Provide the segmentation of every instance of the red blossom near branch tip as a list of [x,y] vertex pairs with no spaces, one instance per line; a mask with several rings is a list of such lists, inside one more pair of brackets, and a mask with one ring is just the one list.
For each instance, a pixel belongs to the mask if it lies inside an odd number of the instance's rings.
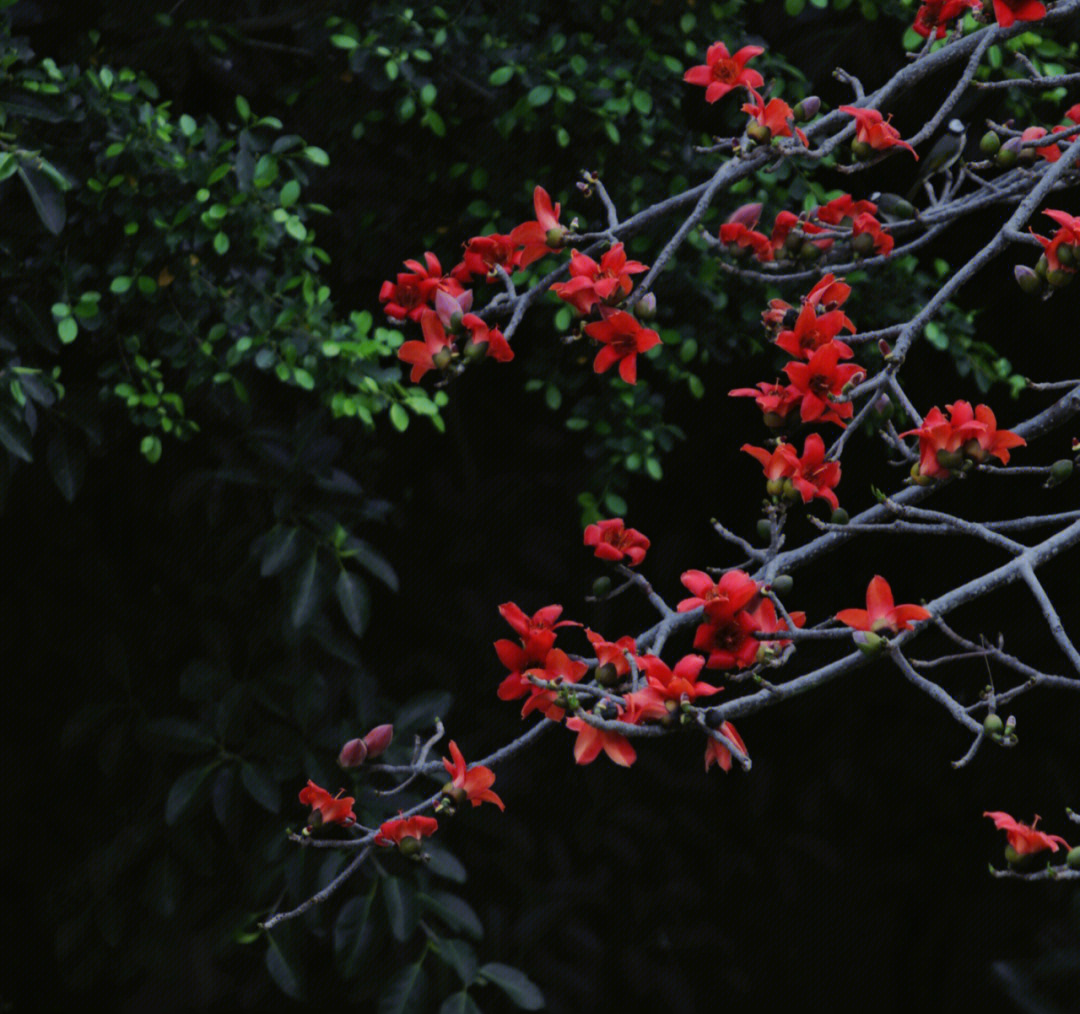
[[841,354],[836,342],[830,342],[813,353],[808,362],[791,362],[784,367],[795,390],[803,396],[800,406],[800,417],[805,422],[811,422],[819,419],[823,422],[834,422],[843,427],[847,425],[843,420],[852,417],[854,409],[850,402],[839,403],[832,400],[841,394],[845,385],[852,381],[855,376],[864,373],[862,367],[854,364],[837,365]]
[[567,231],[558,221],[562,209],[558,203],[553,205],[549,195],[542,187],[536,186],[534,190],[534,209],[537,219],[517,226],[510,234],[510,242],[523,248],[518,257],[517,267],[523,268],[550,252],[554,252],[561,248],[563,239]]
[[[524,677],[530,676],[559,684],[573,684],[578,682],[588,669],[586,663],[572,660],[565,652],[558,648],[553,648],[545,657],[542,667],[529,667]],[[557,692],[539,687],[523,678],[522,683],[529,696],[522,708],[521,717],[526,718],[532,711],[537,710],[547,718],[559,722],[564,716],[565,710],[556,703]]]
[[982,0],[925,0],[917,12],[911,29],[924,38],[928,38],[933,32],[938,39],[945,37],[948,23],[965,13],[969,9],[976,10],[982,7]]
[[[578,733],[573,751],[576,763],[580,765],[588,764],[595,760],[602,750],[617,766],[630,767],[636,760],[636,751],[627,738],[622,734],[597,728],[578,716],[566,720],[566,728]],[[617,720],[631,724],[637,724],[643,716],[639,708],[633,707],[624,708],[617,705]]]
[[673,669],[656,656],[649,654],[640,658],[640,665],[646,676],[649,690],[661,701],[693,701],[698,697],[705,697],[713,695],[721,691],[723,687],[716,687],[698,680],[699,674],[705,663],[705,658],[699,655],[689,654],[682,658]]
[[436,818],[419,815],[404,819],[396,819],[384,822],[380,826],[378,835],[374,838],[374,845],[383,846],[400,845],[405,838],[419,839],[434,834],[439,827]]
[[606,519],[586,527],[584,534],[584,545],[595,547],[595,556],[613,563],[629,557],[629,566],[636,566],[643,560],[651,541],[637,530],[625,526],[623,518]]
[[1048,9],[1038,0],[993,0],[993,8],[998,25],[1003,28],[1008,28],[1017,21],[1025,22],[1041,20],[1046,14]]
[[805,440],[803,455],[798,460],[797,469],[791,474],[791,480],[805,504],[813,498],[820,498],[826,500],[834,511],[839,507],[838,501],[833,489],[839,483],[841,476],[841,467],[838,461],[826,461],[824,443],[819,434],[809,434]]
[[917,161],[919,157],[910,143],[901,140],[899,131],[889,123],[892,114],[886,119],[881,112],[875,109],[840,105],[839,110],[853,116],[857,122],[856,140],[865,143],[875,150],[882,151],[894,147],[903,147],[910,151]]
[[684,612],[703,607],[708,621],[714,623],[725,623],[730,621],[736,612],[749,604],[759,591],[757,583],[741,570],[728,571],[715,581],[706,573],[699,570],[688,570],[679,577],[681,582],[693,596],[682,600],[677,604],[677,611]]
[[767,449],[747,444],[742,445],[740,450],[751,455],[757,459],[762,466],[766,479],[772,482],[792,476],[798,468],[798,456],[796,450],[790,444],[780,441],[771,452]]
[[[730,772],[732,765],[732,756],[730,750],[719,741],[709,736],[704,758],[704,765],[706,773],[715,762],[723,772]],[[743,740],[731,722],[723,721],[717,731],[737,747],[744,755],[748,755],[748,751]]]
[[634,316],[624,311],[602,305],[600,309],[602,320],[586,325],[585,333],[603,344],[594,361],[594,373],[604,373],[617,362],[620,377],[628,384],[636,385],[636,358],[638,354],[646,352],[662,342],[656,331],[642,327]]
[[1022,824],[1003,811],[987,811],[982,815],[993,820],[996,828],[1006,830],[1008,844],[1021,856],[1045,850],[1056,852],[1059,847],[1070,848],[1065,839],[1057,835],[1050,835],[1034,829],[1040,817],[1036,814],[1031,825]]
[[796,358],[809,360],[815,351],[830,342],[834,343],[842,359],[850,359],[854,354],[850,346],[835,338],[841,330],[847,328],[854,334],[856,328],[842,311],[836,310],[819,314],[811,303],[807,302],[803,306],[792,329],[781,331],[775,342],[777,346]]
[[429,371],[437,368],[434,357],[444,350],[452,351],[452,343],[434,310],[424,309],[420,319],[423,337],[423,341],[415,340],[404,342],[398,350],[398,358],[412,366],[410,373],[410,381],[415,384]]
[[356,822],[356,817],[352,809],[355,797],[341,797],[342,788],[333,796],[326,790],[320,787],[309,779],[306,787],[299,792],[299,802],[312,807],[311,821],[313,825],[335,823],[347,826]]
[[1010,448],[1026,445],[1026,441],[1014,432],[997,429],[996,418],[989,406],[980,405],[973,409],[969,402],[959,401],[947,406],[948,418],[935,406],[925,416],[921,427],[904,432],[901,437],[918,435],[920,445],[919,473],[933,478],[948,476],[952,469],[963,464],[961,455],[980,463],[988,456],[994,456],[1006,465],[1010,459]]
[[756,662],[760,643],[752,636],[757,627],[751,615],[744,609],[736,612],[728,622],[718,623],[705,622],[696,629],[693,648],[708,653],[706,668],[713,669],[746,668]]
[[753,397],[756,403],[763,413],[765,424],[771,428],[783,426],[790,411],[801,403],[802,395],[791,386],[777,383],[759,382],[756,388],[733,389],[727,393],[732,397]]
[[734,246],[741,250],[752,251],[760,261],[767,262],[774,259],[773,245],[770,238],[759,232],[749,228],[741,222],[729,222],[721,225],[719,232],[719,238],[721,242],[729,246]]
[[706,63],[691,68],[685,72],[683,80],[687,83],[706,87],[705,101],[712,104],[735,88],[745,87],[751,90],[762,87],[764,80],[760,73],[746,66],[747,62],[765,51],[762,47],[746,46],[731,55],[724,43],[718,41],[709,47],[706,54]]
[[489,281],[493,281],[497,276],[496,267],[500,267],[511,275],[517,268],[520,251],[516,248],[509,235],[493,234],[483,237],[473,237],[465,243],[463,261],[453,268],[450,273],[453,278],[465,283],[475,276],[482,276]]
[[1063,266],[1058,257],[1058,251],[1062,245],[1073,247],[1080,246],[1080,217],[1070,215],[1063,211],[1057,210],[1045,210],[1043,213],[1057,222],[1061,227],[1050,240],[1032,232],[1043,246],[1049,270],[1073,272],[1076,268]]
[[637,659],[637,650],[635,640],[626,634],[613,642],[605,641],[602,636],[587,628],[585,632],[597,658],[597,668],[606,665],[611,665],[618,681],[630,673],[630,658]]
[[439,261],[433,253],[427,251],[424,255],[425,263],[413,260],[403,262],[410,272],[398,273],[396,282],[384,281],[379,291],[379,300],[384,304],[384,311],[388,317],[397,320],[409,319],[417,321],[431,302],[437,290],[442,289],[456,296],[464,292],[457,278],[444,275]]
[[498,806],[500,810],[505,810],[505,806],[501,798],[489,788],[495,782],[495,775],[489,768],[479,765],[468,768],[462,754],[455,741],[450,741],[449,750],[453,760],[443,758],[443,763],[452,780],[453,789],[463,791],[466,798],[475,808],[483,802],[489,802]]
[[763,97],[751,89],[752,101],[743,105],[740,110],[750,115],[754,123],[768,131],[769,138],[797,136],[805,148],[809,146],[807,137],[801,129],[793,126],[794,113],[791,107],[781,99],[773,98],[766,103]]
[[587,314],[596,303],[614,304],[630,293],[633,285],[630,275],[648,271],[647,266],[637,261],[628,261],[622,243],[617,243],[603,254],[599,263],[576,250],[572,251],[569,270],[571,277],[570,282],[553,284],[550,289],[558,296],[583,314]]
[[894,634],[911,628],[911,623],[930,618],[931,614],[924,607],[912,604],[895,606],[890,586],[882,576],[876,575],[869,584],[866,595],[867,609],[846,609],[837,613],[834,619],[856,630],[867,631],[879,634],[886,630]]

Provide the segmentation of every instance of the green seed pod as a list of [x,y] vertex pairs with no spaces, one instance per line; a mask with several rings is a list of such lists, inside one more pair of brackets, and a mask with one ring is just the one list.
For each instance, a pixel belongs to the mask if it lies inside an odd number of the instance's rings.
[[610,577],[604,575],[596,579],[592,585],[592,592],[595,597],[601,597],[607,594],[611,589],[612,583]]
[[1066,860],[1066,865],[1071,869],[1077,870],[1080,869],[1080,846],[1075,846],[1067,853]]
[[842,508],[837,508],[831,515],[830,520],[832,524],[843,525],[847,524],[850,520],[848,512]]
[[1052,464],[1050,471],[1050,477],[1056,483],[1062,482],[1070,477],[1074,469],[1074,462],[1070,459],[1060,459]]
[[871,146],[868,142],[853,139],[851,143],[851,149],[856,158],[860,160],[866,159],[871,155],[873,150]]
[[997,714],[991,713],[985,717],[983,724],[984,731],[989,735],[1000,735],[1004,729],[1004,722]]
[[597,667],[595,677],[598,684],[604,687],[610,687],[614,686],[621,680],[614,664],[610,663],[605,663]]
[[783,597],[790,593],[793,587],[793,579],[790,575],[782,574],[773,579],[771,586],[773,591],[779,596]]
[[996,161],[999,167],[1004,168],[1010,168],[1016,164],[1019,158],[1019,152],[1014,147],[1002,146],[996,155]]
[[988,156],[992,156],[998,153],[1001,147],[1001,140],[999,135],[993,131],[989,131],[981,138],[979,146],[981,152]]
[[758,521],[756,527],[756,531],[758,536],[762,541],[767,543],[771,541],[772,535],[772,529],[769,521],[763,518]]

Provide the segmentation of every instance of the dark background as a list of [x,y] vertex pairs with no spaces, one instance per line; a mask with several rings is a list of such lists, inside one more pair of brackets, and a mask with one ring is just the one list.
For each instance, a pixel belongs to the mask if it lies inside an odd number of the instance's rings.
[[[1076,695],[1030,695],[1015,702],[1020,744],[1011,751],[987,745],[965,770],[950,768],[969,743],[952,722],[881,661],[829,687],[738,724],[754,762],[750,774],[702,773],[699,741],[644,741],[629,772],[605,760],[576,769],[566,733],[558,730],[496,772],[506,814],[486,807],[448,824],[445,838],[471,872],[464,892],[486,926],[485,955],[518,965],[544,990],[550,1011],[806,1007],[841,996],[857,1009],[1073,1010],[1080,985],[1080,896],[1073,886],[990,880],[985,864],[1001,865],[1002,836],[980,814],[997,809],[1079,838],[1062,809],[1080,806]],[[134,452],[100,458],[74,506],[64,502],[41,469],[23,469],[9,494],[2,526],[6,786],[9,791],[4,998],[26,1011],[104,997],[112,968],[126,962],[124,946],[113,948],[81,982],[69,974],[80,953],[58,957],[57,928],[77,903],[56,886],[87,875],[81,860],[130,821],[161,810],[124,772],[102,778],[91,754],[74,759],[59,747],[65,720],[126,670],[136,697],[142,681],[160,681],[159,699],[207,637],[207,621],[238,628],[268,605],[265,590],[192,588],[182,577],[192,557],[227,558],[231,550],[210,540],[198,502],[176,510],[175,485],[201,461],[196,440],[149,468]],[[650,624],[648,608],[626,596],[599,607],[582,601],[601,566],[580,544],[578,493],[591,485],[580,437],[520,388],[530,360],[524,352],[514,367],[472,371],[451,387],[445,437],[415,426],[401,436],[384,427],[372,438],[343,434],[371,493],[395,504],[377,543],[400,575],[400,593],[375,590],[374,621],[363,642],[364,667],[390,699],[449,687],[456,701],[444,720],[471,760],[517,733],[517,709],[493,696],[502,673],[490,642],[508,635],[495,607],[512,600],[530,612],[551,602],[612,639]],[[761,357],[705,365],[706,398],[669,397],[664,415],[689,435],[665,458],[663,483],[629,479],[627,521],[653,539],[642,571],[673,602],[682,570],[735,562],[707,524],[711,515],[749,535],[760,510],[760,475],[736,447],[761,440],[753,407],[724,393],[764,378],[771,366]],[[374,308],[379,281],[426,247],[425,215],[440,213],[440,194],[424,189],[409,163],[426,139],[403,129],[390,150],[348,149],[346,114],[311,98],[290,112],[290,127],[336,156],[314,199],[339,210],[322,241],[331,252],[330,285],[347,306]],[[994,552],[961,540],[898,538],[851,544],[796,577],[789,603],[816,622],[840,608],[860,605],[870,576],[885,573],[900,603],[933,597],[988,566]],[[814,9],[793,20],[772,3],[745,7],[745,31],[784,55],[830,104],[845,98],[828,74],[838,61],[873,87],[903,63],[896,20]],[[200,932],[220,914],[204,910],[197,887],[183,898],[190,929],[177,934],[176,977],[140,974],[111,996],[117,1010],[295,1008],[268,987],[260,954],[211,951]],[[1010,357],[1015,372],[1047,380],[1078,375],[1072,290],[1044,303],[1020,298],[1006,257],[962,292],[964,306],[980,308],[978,336]],[[257,52],[225,83],[179,43],[158,79],[181,109],[221,116],[237,89],[262,110],[274,110],[282,65]],[[964,634],[1006,632],[1006,649],[1051,672],[1065,667],[1032,600],[1011,588],[952,616]],[[109,3],[59,15],[44,4],[28,29],[37,51],[63,53],[91,26],[104,27],[117,63],[145,58],[144,16]],[[1034,393],[1012,402],[1001,384],[987,397],[954,375],[948,357],[922,344],[913,351],[903,375],[917,407],[965,398],[990,401],[1004,427],[1049,402]],[[983,518],[1075,507],[1075,485],[1044,492],[1035,480],[1002,478],[943,491],[933,506]],[[870,440],[851,441],[840,500],[853,513],[871,503],[868,485],[896,486]],[[1045,583],[1069,630],[1080,630],[1075,561],[1067,557],[1046,568]],[[987,239],[998,216],[965,225],[933,252],[955,266]],[[971,662],[940,673],[944,686],[966,703],[986,684],[986,668]],[[1015,454],[1020,463],[1047,463],[1068,453],[1068,432]],[[936,99],[932,83],[895,114],[907,137]],[[485,130],[482,104],[467,127],[476,152],[505,143]],[[266,860],[244,840],[213,876]],[[869,189],[899,187],[910,166],[890,159]],[[359,223],[374,203],[385,219],[374,249]],[[864,295],[854,319],[866,329],[887,324]],[[527,163],[503,168],[521,207]],[[523,348],[551,339],[542,320],[519,334]],[[152,940],[160,920],[146,913],[135,925]],[[814,529],[795,517],[788,538],[810,538]],[[288,789],[281,824],[302,819],[290,796]],[[928,658],[937,644],[927,634],[912,654]],[[763,292],[733,290],[732,298],[764,302]],[[559,640],[583,652],[584,640],[572,630]],[[1013,1003],[1016,996],[1043,997],[1046,1008]],[[143,882],[119,880],[114,891],[137,893]],[[680,4],[648,4],[659,20]],[[320,1004],[335,1009],[332,984]]]

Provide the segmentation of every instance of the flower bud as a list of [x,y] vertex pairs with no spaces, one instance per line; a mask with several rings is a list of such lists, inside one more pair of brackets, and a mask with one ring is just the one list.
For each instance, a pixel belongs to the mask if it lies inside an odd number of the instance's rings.
[[873,150],[869,142],[853,139],[851,143],[851,149],[856,158],[860,160],[868,158],[871,154]]
[[1055,484],[1062,482],[1070,477],[1074,469],[1074,464],[1072,460],[1068,459],[1062,459],[1053,463],[1050,469],[1050,477]]
[[805,122],[817,115],[820,109],[821,101],[818,96],[814,95],[805,98],[798,102],[793,110],[793,115],[796,122]]
[[1080,870],[1080,846],[1076,846],[1069,850],[1066,856],[1066,865],[1071,869]]
[[865,655],[872,656],[880,652],[885,642],[883,638],[876,633],[869,631],[857,631],[854,636],[855,641],[860,651]]
[[789,575],[785,574],[781,574],[772,581],[771,586],[774,593],[782,597],[790,593],[793,587],[793,578]]
[[358,767],[363,764],[368,755],[368,748],[363,739],[355,738],[347,742],[342,748],[339,754],[338,761],[339,766],[346,769]]
[[651,320],[656,317],[657,305],[655,293],[649,292],[636,302],[633,307],[634,313],[639,319],[646,320]]
[[1016,164],[1019,158],[1020,152],[1020,142],[1018,138],[1011,138],[1002,145],[996,156],[996,163],[1002,168],[1010,168]]
[[1042,279],[1046,279],[1049,267],[1047,258],[1044,253],[1037,261],[1034,270],[1037,275]]
[[993,131],[989,131],[981,138],[979,146],[980,150],[984,155],[991,156],[997,154],[1001,147],[1001,140],[999,135]]
[[767,543],[771,541],[772,535],[772,528],[770,522],[764,518],[757,521],[756,530],[758,536],[762,541]]
[[618,684],[620,678],[616,666],[612,663],[608,662],[597,666],[595,677],[598,684],[604,687],[612,687]]
[[367,749],[368,758],[374,759],[383,753],[391,743],[394,731],[392,724],[382,724],[369,731],[364,738]]
[[771,139],[772,135],[770,129],[766,126],[760,123],[754,122],[747,127],[747,136],[758,143],[768,143]]
[[453,351],[448,347],[443,347],[433,355],[432,360],[435,367],[440,370],[446,369],[451,363],[453,356]]
[[996,713],[990,713],[985,718],[983,724],[984,731],[989,735],[994,736],[998,736],[1004,731],[1004,722]]
[[875,245],[875,238],[870,232],[864,232],[855,237],[852,241],[852,249],[859,255],[866,256],[873,252]]
[[847,524],[850,520],[848,512],[842,508],[838,508],[832,512],[830,520],[832,524],[843,525]]
[[744,225],[749,229],[753,229],[758,222],[764,205],[760,202],[755,202],[744,205],[735,210],[727,219],[727,224],[740,224]]
[[596,597],[601,597],[607,594],[611,589],[612,583],[610,577],[603,575],[594,581],[592,587],[592,594]]
[[1023,291],[1028,294],[1034,294],[1038,293],[1042,286],[1042,280],[1036,272],[1027,266],[1017,264],[1014,269],[1014,276],[1018,284]]

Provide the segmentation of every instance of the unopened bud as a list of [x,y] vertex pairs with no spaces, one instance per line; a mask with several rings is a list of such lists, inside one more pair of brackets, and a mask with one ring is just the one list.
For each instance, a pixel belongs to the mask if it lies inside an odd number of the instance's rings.
[[999,135],[993,131],[989,131],[981,138],[979,146],[980,150],[984,155],[991,156],[997,154],[1001,147],[1001,140]]
[[1019,138],[1011,138],[1002,145],[996,156],[996,161],[999,166],[1003,168],[1010,168],[1016,164],[1019,159],[1021,148]]
[[793,110],[794,119],[798,122],[805,122],[817,115],[820,109],[821,101],[819,97],[815,95],[806,97],[797,103]]
[[751,230],[758,223],[763,207],[762,202],[754,202],[742,206],[735,210],[727,219],[727,223],[732,224],[742,224]]
[[795,499],[799,497],[799,493],[790,477],[783,480],[781,494],[785,499]]
[[1050,469],[1050,477],[1056,484],[1064,481],[1070,477],[1074,469],[1074,464],[1072,460],[1068,459],[1062,459],[1053,463]]
[[339,766],[346,769],[358,767],[363,764],[368,755],[368,747],[363,739],[355,738],[347,742],[342,748],[339,754],[338,761]]
[[919,463],[917,462],[910,468],[910,478],[913,483],[920,486],[926,486],[932,484],[934,480],[932,476],[922,475]]
[[1042,280],[1034,270],[1027,266],[1018,264],[1014,268],[1014,275],[1018,284],[1023,291],[1028,294],[1034,294],[1038,293],[1042,286]]
[[877,654],[882,648],[884,644],[884,639],[876,633],[869,631],[857,631],[854,636],[855,641],[860,651],[869,656]]
[[382,724],[369,731],[364,738],[367,749],[368,758],[374,759],[383,753],[390,744],[393,738],[394,730],[392,724]]
[[781,597],[790,593],[793,587],[793,578],[789,575],[785,574],[781,574],[772,581],[771,586],[774,593]]
[[1049,268],[1048,261],[1045,254],[1040,256],[1036,263],[1034,270],[1037,275],[1043,279],[1046,279]]
[[991,713],[985,717],[983,724],[984,731],[989,735],[993,736],[996,735],[1000,736],[1004,729],[1004,722],[997,714]]
[[1073,279],[1073,273],[1060,269],[1048,271],[1046,277],[1047,284],[1054,288],[1061,288],[1071,283]]
[[634,304],[634,313],[639,319],[648,320],[654,319],[656,315],[657,303],[655,293],[649,292]]
[[850,519],[848,512],[842,508],[838,508],[832,512],[830,520],[832,524],[841,525],[847,525]]
[[[784,479],[769,479],[766,484],[766,491],[769,496],[779,496],[783,495],[784,489]],[[759,521],[759,533],[761,523]]]
[[605,595],[610,591],[612,584],[610,577],[603,575],[594,581],[592,587],[592,594],[596,597],[601,597]]

